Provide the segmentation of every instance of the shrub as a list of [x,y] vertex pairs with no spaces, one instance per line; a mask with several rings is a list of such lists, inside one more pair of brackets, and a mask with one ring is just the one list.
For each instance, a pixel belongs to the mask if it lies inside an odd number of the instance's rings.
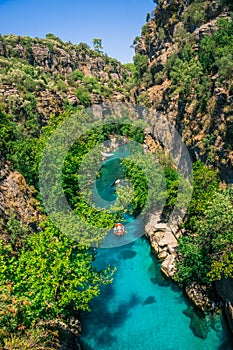
[[75,81],[80,80],[84,79],[83,78],[83,73],[79,70],[77,69],[72,72],[72,76]]
[[76,91],[76,96],[77,96],[80,103],[82,105],[85,107],[87,107],[91,105],[92,103],[91,95],[89,93],[83,86],[80,86]]
[[206,6],[208,2],[204,2],[201,0],[196,0],[190,4],[186,10],[183,15],[184,25],[191,31],[192,31],[197,27],[206,22],[206,17],[205,6]]
[[209,73],[212,71],[219,71],[220,78],[223,82],[224,79],[230,80],[232,77],[232,70],[233,48],[233,21],[223,18],[222,18],[217,21],[218,29],[212,36],[208,36],[204,37],[200,43],[199,50],[199,59],[205,71]]
[[146,71],[147,70],[148,60],[147,56],[139,54],[136,54],[133,59],[134,60],[135,70],[134,76],[137,82],[140,78],[141,78]]
[[193,189],[192,198],[188,210],[188,214],[186,219],[185,224],[186,229],[193,230],[195,229],[195,225],[197,224],[199,219],[202,218],[209,202],[217,191],[219,182],[219,177],[217,171],[207,166],[203,162],[197,161],[193,166]]
[[63,92],[67,92],[68,90],[67,84],[62,80],[58,80],[57,85],[58,89]]

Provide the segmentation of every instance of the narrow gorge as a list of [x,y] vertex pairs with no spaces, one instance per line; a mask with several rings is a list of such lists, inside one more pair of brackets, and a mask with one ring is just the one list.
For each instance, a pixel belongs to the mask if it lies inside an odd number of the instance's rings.
[[[123,64],[84,43],[71,44],[50,33],[43,39],[10,34],[0,36],[0,218],[1,251],[0,290],[1,299],[0,344],[4,350],[28,349],[114,349],[186,349],[231,349],[233,326],[233,218],[233,29],[232,4],[230,0],[160,0],[147,18],[139,36],[134,39],[135,56],[132,63]],[[69,125],[61,136],[61,142],[69,144],[73,122],[75,117],[80,125],[93,124],[92,129],[84,132],[71,146],[62,166],[62,189],[71,208],[86,223],[93,225],[100,246],[103,239],[102,227],[111,229],[118,220],[129,224],[128,245],[106,249],[96,248],[93,237],[88,237],[90,245],[81,244],[63,231],[62,226],[70,230],[62,212],[58,213],[64,222],[58,228],[47,214],[40,189],[41,183],[40,175],[42,158],[49,149],[51,137],[64,125]],[[169,217],[175,207],[180,185],[186,191],[185,173],[181,173],[184,155],[172,138],[172,127],[177,130],[192,162],[192,197],[182,221],[170,224]],[[98,163],[105,172],[97,171],[95,182],[102,180],[99,191],[113,206],[102,210],[89,206],[90,189],[77,183],[82,177],[78,169],[90,151],[89,168]],[[128,154],[118,141],[117,136],[125,142],[134,142],[142,147],[144,154],[138,153],[138,166],[127,160]],[[55,178],[59,156],[55,157],[44,181],[49,184]],[[142,167],[156,157],[161,169],[148,168],[147,180]],[[55,203],[60,194],[57,183],[46,195]],[[166,186],[159,194],[148,185],[152,176],[157,177],[156,186]],[[178,340],[173,334],[180,330],[173,324],[176,317],[185,335]],[[77,227],[75,223],[71,231],[79,231],[85,237],[85,225]],[[165,200],[162,211],[157,211],[156,201]],[[127,182],[117,188],[114,182],[127,177]],[[165,119],[170,124],[169,131],[162,132]],[[148,198],[153,202],[150,209],[144,212]],[[86,179],[94,186],[87,171]],[[135,218],[142,213],[142,221]],[[101,152],[91,154],[99,147]],[[133,201],[127,204],[131,194]],[[116,118],[112,124],[111,114]]]

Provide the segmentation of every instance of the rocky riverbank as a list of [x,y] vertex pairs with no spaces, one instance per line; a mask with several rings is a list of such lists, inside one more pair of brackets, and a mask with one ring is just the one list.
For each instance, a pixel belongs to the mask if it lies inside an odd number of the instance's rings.
[[[145,227],[145,235],[150,240],[151,246],[153,250],[161,261],[161,270],[165,275],[167,277],[173,279],[176,271],[176,262],[178,258],[177,250],[178,244],[178,238],[182,235],[183,231],[176,226],[170,226],[165,222],[162,221],[159,214],[150,214],[147,223]],[[202,311],[214,311],[219,309],[220,304],[217,296],[215,292],[213,287],[208,287],[204,285],[201,285],[195,282],[193,282],[188,285],[184,289],[186,294],[191,301]]]
[[165,222],[161,222],[160,215],[151,214],[149,218],[148,222],[145,227],[145,232],[146,236],[149,240],[154,251],[157,255],[159,259],[163,260],[161,267],[162,272],[169,278],[173,278],[175,273],[175,263],[177,256],[177,250],[178,242],[177,240],[180,234],[181,233],[176,233],[178,228],[173,227],[169,227]]

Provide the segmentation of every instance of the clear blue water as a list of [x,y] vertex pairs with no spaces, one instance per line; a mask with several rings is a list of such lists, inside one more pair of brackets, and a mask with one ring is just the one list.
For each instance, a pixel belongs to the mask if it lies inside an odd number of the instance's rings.
[[[82,313],[82,332],[81,343],[84,350],[215,350],[232,350],[230,334],[225,322],[220,315],[216,316],[210,315],[204,319],[198,316],[179,288],[173,283],[164,277],[160,271],[160,265],[153,253],[147,240],[140,236],[144,231],[144,225],[139,221],[130,221],[129,228],[133,233],[134,239],[130,243],[106,249],[98,249],[95,265],[98,269],[104,268],[109,264],[117,267],[113,283],[102,287],[100,295],[92,301],[91,306],[92,311]],[[205,340],[196,336],[190,326],[192,317],[197,319],[198,326],[204,328],[207,336]],[[116,239],[111,231],[107,240]],[[109,173],[114,172],[114,168],[109,165]],[[108,162],[104,165],[108,168]],[[106,201],[106,191],[104,195]]]

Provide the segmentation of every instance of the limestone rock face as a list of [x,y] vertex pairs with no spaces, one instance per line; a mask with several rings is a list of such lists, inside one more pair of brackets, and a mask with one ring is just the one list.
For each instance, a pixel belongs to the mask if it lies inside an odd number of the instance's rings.
[[44,325],[55,331],[58,331],[60,340],[60,343],[58,348],[61,350],[82,350],[81,346],[79,343],[79,338],[78,338],[81,334],[81,322],[76,318],[73,317],[68,319],[66,323],[62,322],[61,320],[57,319],[51,321],[47,321]]
[[[98,104],[116,102],[126,102],[128,97],[124,90],[125,82],[132,74],[119,62],[103,54],[100,54],[92,50],[85,44],[76,45],[62,42],[59,38],[55,39],[45,39],[31,38],[12,35],[0,37],[0,53],[1,61],[0,66],[4,69],[5,65],[10,65],[12,60],[17,60],[13,67],[10,77],[4,72],[1,82],[0,93],[0,101],[3,105],[6,112],[13,115],[12,106],[17,106],[18,112],[24,113],[23,108],[26,97],[26,93],[32,93],[36,100],[36,112],[41,125],[46,125],[51,115],[58,115],[65,110],[67,103],[75,107],[84,102],[77,95],[77,88],[89,95],[90,101],[86,102],[85,108],[91,104]],[[72,76],[73,72],[79,72],[77,77]]]
[[[232,136],[233,114],[233,91],[231,87],[233,82],[229,80],[228,86],[218,87],[216,72],[209,76],[210,84],[209,90],[210,94],[207,105],[206,113],[198,111],[197,106],[198,97],[195,91],[191,92],[189,98],[183,99],[178,93],[173,94],[171,88],[172,81],[163,72],[169,58],[174,54],[178,53],[188,40],[198,53],[199,44],[204,36],[213,34],[217,29],[217,20],[222,17],[230,17],[229,9],[221,4],[221,0],[203,1],[200,5],[200,9],[203,13],[203,18],[192,26],[187,18],[195,0],[160,0],[154,11],[154,16],[144,27],[140,38],[135,48],[136,54],[148,57],[146,70],[135,93],[139,98],[143,98],[155,111],[158,116],[162,114],[176,127],[190,151],[193,160],[200,160],[210,162],[220,169],[221,174],[227,182],[232,182],[233,172]],[[208,147],[206,141],[210,139]]]
[[67,44],[57,41],[52,42],[48,40],[30,39],[30,42],[26,43],[22,37],[17,37],[13,36],[4,40],[0,39],[0,55],[9,58],[13,56],[19,58],[26,60],[30,65],[42,67],[46,72],[57,72],[65,75],[66,74],[71,72],[76,69],[79,69],[85,75],[94,76],[98,78],[105,78],[106,81],[111,79],[117,81],[117,80],[122,82],[125,78],[125,75],[130,74],[122,66],[119,62],[111,60],[104,56],[102,57],[90,50],[87,50],[84,45],[83,49],[77,45]]
[[4,226],[9,218],[9,217],[13,216],[18,219],[19,219],[21,223],[29,226],[36,231],[37,228],[37,224],[41,221],[42,217],[37,207],[37,204],[34,198],[33,199],[32,191],[26,183],[25,179],[21,174],[16,171],[11,171],[7,165],[0,162],[0,216],[1,220],[0,225],[4,233]]
[[[207,35],[213,35],[217,29],[217,22],[221,17],[230,18],[229,8],[223,6],[220,0],[200,2],[200,9],[204,15],[200,22],[194,24],[187,20],[187,15],[194,4],[194,0],[160,0],[154,11],[154,16],[143,28],[141,37],[135,48],[137,55],[147,56],[147,66],[135,94],[140,97],[144,96],[144,100],[152,107],[156,116],[164,116],[176,127],[189,150],[193,160],[201,160],[205,162],[209,162],[219,169],[222,177],[227,182],[232,183],[233,175],[233,157],[232,146],[233,124],[233,92],[232,87],[233,81],[229,78],[229,83],[221,86],[218,81],[218,74],[213,71],[209,76],[210,85],[209,89],[210,93],[206,112],[197,111],[197,96],[194,91],[184,99],[177,93],[172,93],[172,79],[164,73],[169,58],[175,54],[180,55],[180,50],[188,39],[194,50],[198,53],[200,41]],[[162,272],[169,277],[174,277],[177,256],[176,251],[177,243],[176,239],[165,225],[160,223],[158,215],[150,216],[146,229],[146,234],[150,241],[153,249],[160,259],[164,259],[161,266]],[[194,282],[187,286],[185,291],[188,296],[199,309],[203,310],[216,308],[215,299],[217,294],[212,289]],[[222,298],[231,329],[233,330],[233,280],[227,279],[216,283],[218,293]],[[149,150],[153,153],[160,148],[153,129],[146,137],[145,142]],[[192,320],[192,327],[198,335],[205,339],[206,335],[206,327],[197,320]],[[205,142],[211,139],[207,148]]]

